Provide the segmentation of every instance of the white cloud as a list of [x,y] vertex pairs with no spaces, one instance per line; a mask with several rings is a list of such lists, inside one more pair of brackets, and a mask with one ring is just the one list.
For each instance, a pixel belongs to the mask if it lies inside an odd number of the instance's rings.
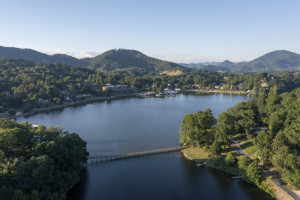
[[64,54],[72,56],[78,58],[94,57],[101,54],[100,52],[92,51],[85,51],[75,52],[75,53],[70,51],[60,50],[56,50],[54,51],[44,51],[45,53],[50,55],[59,54]]
[[[239,58],[235,57],[215,56],[206,56],[193,54],[177,53],[172,53],[167,55],[163,54],[146,54],[149,56],[163,60],[178,63],[188,63],[209,62],[222,62],[226,60],[231,60],[229,61],[236,62],[249,61],[254,59],[253,57],[249,57]],[[41,51],[51,55],[56,54],[64,54],[72,56],[78,58],[88,58],[97,56],[101,54],[101,52],[93,51],[84,51],[74,52],[62,50],[58,50],[54,51]]]
[[100,55],[101,53],[94,51],[81,51],[77,53],[73,53],[73,56],[79,58],[94,57]]

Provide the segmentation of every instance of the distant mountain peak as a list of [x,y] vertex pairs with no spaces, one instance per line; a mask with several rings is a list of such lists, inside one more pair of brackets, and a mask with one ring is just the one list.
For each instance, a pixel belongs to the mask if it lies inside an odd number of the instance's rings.
[[0,57],[8,58],[12,58],[25,60],[34,62],[47,63],[59,63],[71,66],[81,67],[87,65],[87,63],[81,60],[71,56],[63,54],[58,54],[50,55],[36,51],[36,50],[26,48],[24,49],[13,47],[8,47],[0,46]]
[[263,55],[251,61],[239,64],[233,70],[233,72],[244,72],[248,73],[259,72],[264,72],[285,71],[292,71],[299,70],[300,68],[300,54],[299,54],[285,50],[276,50]]
[[168,70],[186,70],[186,68],[178,64],[170,62],[165,61],[148,56],[136,50],[124,49],[114,49],[107,51],[102,54],[91,59],[90,63],[89,68],[109,71],[121,69],[134,69],[132,68],[144,70],[150,72],[160,72]]
[[225,63],[234,63],[228,60],[226,60],[222,62]]

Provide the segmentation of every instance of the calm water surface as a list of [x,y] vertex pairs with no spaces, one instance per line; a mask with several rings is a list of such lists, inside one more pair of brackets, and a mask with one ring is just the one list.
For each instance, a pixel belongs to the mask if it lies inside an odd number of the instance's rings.
[[[133,152],[179,146],[179,129],[183,116],[188,113],[193,113],[210,107],[216,117],[221,113],[240,102],[250,100],[249,96],[227,95],[218,94],[216,95],[194,96],[180,96],[165,98],[133,98],[117,100],[107,103],[100,102],[77,107],[67,108],[61,111],[39,114],[25,118],[18,118],[17,122],[28,121],[49,126],[63,126],[67,131],[78,133],[88,144],[87,148],[91,155]],[[181,157],[180,153],[167,154],[103,163],[89,163],[86,171],[83,175],[82,180],[69,194],[69,199],[81,200],[108,199],[223,199],[271,199],[268,195],[256,188],[241,181],[233,181],[231,177],[221,172],[205,168],[197,168],[193,163]]]

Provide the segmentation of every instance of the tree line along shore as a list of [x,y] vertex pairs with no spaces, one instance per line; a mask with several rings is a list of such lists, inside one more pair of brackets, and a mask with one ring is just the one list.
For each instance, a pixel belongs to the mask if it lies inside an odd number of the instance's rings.
[[[24,113],[30,113],[34,109],[54,106],[90,97],[103,97],[111,95],[127,94],[135,91],[161,93],[167,90],[179,89],[183,92],[196,90],[201,92],[251,94],[255,95],[272,93],[279,94],[290,91],[300,86],[300,73],[284,72],[274,74],[268,73],[246,74],[248,75],[234,74],[226,72],[217,72],[201,70],[184,70],[180,73],[175,75],[168,75],[164,73],[146,71],[135,69],[116,69],[112,71],[94,70],[86,68],[67,66],[59,63],[53,64],[36,63],[24,60],[0,58],[0,114],[6,112],[13,115],[15,111],[20,111]],[[107,85],[119,86],[125,87],[124,90],[120,89],[115,90],[107,87]]]
[[227,172],[242,177],[242,179],[257,186],[273,196],[275,191],[272,188],[279,190],[285,191],[287,195],[299,197],[295,194],[300,188],[300,129],[300,119],[299,115],[300,111],[300,89],[298,88],[291,92],[278,95],[271,93],[265,95],[261,95],[247,102],[241,102],[220,115],[215,120],[210,109],[192,114],[187,114],[183,119],[180,129],[180,141],[182,145],[194,145],[198,146],[188,149],[182,150],[185,157],[202,163],[207,162],[207,166]]

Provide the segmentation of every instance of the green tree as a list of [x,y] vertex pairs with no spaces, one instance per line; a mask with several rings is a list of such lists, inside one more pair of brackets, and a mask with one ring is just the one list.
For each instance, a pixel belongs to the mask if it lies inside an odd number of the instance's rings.
[[208,144],[212,141],[213,137],[213,128],[216,122],[211,110],[209,109],[204,110],[206,111],[201,111],[197,112],[194,114],[188,114],[184,116],[183,121],[180,128],[180,140],[181,144],[185,145],[202,144]]
[[245,137],[252,132],[256,122],[255,120],[256,116],[254,109],[251,104],[247,104],[243,102],[239,102],[235,107],[229,109],[228,112],[234,116],[234,119],[237,132],[242,133],[243,133]]
[[282,177],[284,177],[287,182],[297,189],[300,189],[300,156],[297,156],[288,146],[284,145],[279,148],[274,154],[272,158],[272,162],[277,170],[278,170]]
[[215,128],[216,132],[215,134],[215,138],[220,144],[224,145],[224,149],[225,149],[225,145],[230,145],[230,136],[235,134],[234,117],[228,113],[226,111],[218,116],[218,124]]
[[238,167],[243,170],[246,171],[249,165],[252,161],[248,156],[243,156],[239,159],[238,163]]
[[286,114],[286,112],[282,112],[276,111],[278,112],[273,112],[270,117],[269,120],[269,127],[271,131],[271,133],[275,135],[278,131],[284,127],[285,118]]
[[9,199],[35,199],[36,191],[57,192],[60,199],[64,199],[66,194],[80,179],[80,174],[87,160],[88,153],[86,150],[86,143],[77,134],[65,132],[61,129],[57,128],[40,126],[37,128],[32,128],[30,124],[26,122],[19,124],[14,121],[9,121],[5,119],[0,119],[0,182],[4,185],[0,187],[0,195],[4,195]]
[[237,160],[235,156],[231,153],[231,152],[227,154],[225,158],[225,161],[226,165],[231,166],[235,166],[237,162]]
[[260,132],[257,137],[256,137],[254,142],[256,149],[257,149],[256,154],[261,157],[261,160],[264,164],[266,160],[269,159],[272,153],[272,138],[271,134],[270,134],[265,131],[260,131]]
[[184,145],[184,146],[188,145],[192,145],[196,143],[197,142],[196,139],[197,136],[195,135],[197,134],[196,127],[196,120],[194,115],[192,114],[188,114],[184,116],[182,123],[180,127],[180,143]]
[[247,172],[243,174],[242,178],[246,181],[253,184],[258,185],[259,185],[262,179],[261,171],[256,162],[254,161],[251,163],[250,163],[246,171]]
[[215,141],[213,142],[210,148],[210,152],[212,157],[220,156],[222,150],[221,146],[217,140],[213,140]]

